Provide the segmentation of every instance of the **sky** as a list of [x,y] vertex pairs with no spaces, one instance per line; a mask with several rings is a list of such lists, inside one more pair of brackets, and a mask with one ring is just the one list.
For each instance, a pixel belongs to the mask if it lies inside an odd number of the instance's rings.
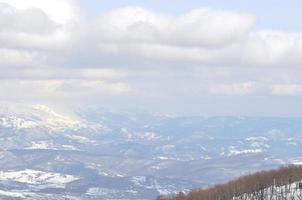
[[110,109],[131,109],[144,110],[155,113],[185,115],[201,115],[210,116],[217,115],[276,116],[301,116],[302,84],[302,73],[301,69],[302,59],[302,14],[300,10],[302,4],[301,0],[198,0],[176,0],[172,1],[148,0],[119,1],[87,0],[0,0],[0,102],[33,103],[80,107],[94,105]]

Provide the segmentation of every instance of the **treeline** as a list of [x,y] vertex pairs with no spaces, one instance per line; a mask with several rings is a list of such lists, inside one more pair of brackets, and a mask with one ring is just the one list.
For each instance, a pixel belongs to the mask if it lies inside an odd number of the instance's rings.
[[159,196],[156,200],[231,200],[280,200],[302,200],[302,191],[297,184],[293,184],[302,180],[302,166],[292,165],[290,166],[284,167],[277,169],[268,171],[264,171],[253,174],[240,177],[236,179],[223,184],[219,184],[209,187],[205,189],[197,189],[190,192],[188,194],[180,193],[174,196],[166,197],[168,196]]

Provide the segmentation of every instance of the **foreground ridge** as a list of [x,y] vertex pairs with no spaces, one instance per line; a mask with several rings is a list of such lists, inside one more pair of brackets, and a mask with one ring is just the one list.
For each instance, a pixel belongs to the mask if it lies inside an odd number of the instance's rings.
[[187,194],[181,192],[174,196],[167,197],[163,196],[159,196],[156,200],[232,200],[297,200],[302,200],[302,188],[300,182],[298,182],[302,180],[302,166],[292,165],[286,167],[282,167],[278,169],[267,171],[258,172],[254,174],[243,176],[236,179],[223,184],[218,184],[205,189],[197,189],[193,190]]

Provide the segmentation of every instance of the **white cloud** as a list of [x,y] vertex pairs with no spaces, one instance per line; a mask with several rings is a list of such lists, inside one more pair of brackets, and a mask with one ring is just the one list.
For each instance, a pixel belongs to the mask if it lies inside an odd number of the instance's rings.
[[208,90],[211,94],[224,95],[246,95],[251,93],[255,88],[255,83],[251,82],[243,82],[245,83],[240,83],[222,84],[210,85],[208,89]]
[[[249,14],[208,9],[196,9],[180,15],[171,15],[155,12],[139,7],[127,7],[114,10],[103,14],[95,19],[81,23],[66,23],[78,16],[73,1],[45,1],[45,5],[32,0],[26,7],[23,1],[14,0],[8,4],[0,6],[0,28],[0,48],[11,48],[18,50],[34,51],[42,57],[47,57],[42,65],[51,65],[55,64],[59,66],[95,67],[104,68],[114,65],[121,67],[131,67],[134,62],[136,66],[153,66],[164,61],[166,66],[182,64],[190,67],[192,64],[235,67],[254,67],[292,65],[301,64],[302,34],[277,31],[253,30],[254,16]],[[61,13],[53,10],[54,6],[66,6],[70,7],[65,17],[62,17],[62,21],[56,20],[52,13]],[[12,21],[19,23],[7,23]]]
[[33,52],[29,52],[21,50],[9,49],[4,48],[0,48],[0,67],[4,67],[5,69],[10,67],[14,67],[19,68],[20,71],[22,67],[24,67],[29,66],[36,62],[37,58],[38,60],[38,56],[37,54]]
[[[0,83],[1,100],[10,91],[16,91],[11,96],[15,98],[37,98],[86,96],[91,97],[106,95],[126,95],[133,94],[146,95],[190,95],[199,94],[206,91],[206,95],[210,94],[235,96],[255,94],[282,95],[302,95],[302,90],[299,84],[276,84],[285,82],[289,83],[293,75],[288,72],[302,63],[302,32],[293,32],[265,30],[258,30],[254,28],[255,15],[230,11],[224,11],[205,8],[197,9],[178,15],[174,15],[152,11],[141,7],[127,7],[113,10],[102,14],[98,17],[90,19],[81,18],[81,14],[75,2],[71,0],[0,0]],[[280,77],[274,69],[283,67],[284,72]],[[298,71],[293,82],[302,82]],[[248,69],[254,69],[253,73],[249,73]]]
[[65,80],[67,81],[62,81],[61,84],[60,89],[59,87],[58,92],[64,93],[68,92],[76,96],[83,96],[81,95],[88,96],[93,96],[97,94],[127,94],[132,91],[131,90],[130,86],[124,83],[120,82],[115,82],[111,83],[103,81],[95,80]]
[[[58,24],[64,21],[54,21],[56,17],[51,14],[57,12],[51,7],[53,6],[48,7],[52,1],[27,1],[9,0],[11,1],[0,0],[0,59],[1,57],[0,67],[3,73],[4,74],[13,67],[18,69],[21,74],[23,69],[40,67],[51,64],[49,58],[51,55],[51,51],[65,48],[69,39],[66,24]],[[58,1],[56,4],[54,1],[53,5],[64,7],[70,1]],[[63,58],[58,58],[59,60]]]
[[302,63],[301,55],[302,43],[302,33],[292,33],[283,31],[263,30],[254,30],[253,27],[255,17],[249,14],[208,9],[198,9],[176,16],[158,13],[139,7],[127,7],[114,10],[110,12],[102,14],[96,21],[90,31],[91,39],[95,41],[98,54],[115,59],[119,58],[127,62],[126,56],[144,60],[146,59],[150,62],[164,61],[171,62],[173,66],[176,61],[180,63],[189,63],[206,64],[224,66],[256,67],[271,66],[280,66],[288,64],[298,64]]
[[211,46],[229,44],[244,38],[251,28],[254,21],[254,16],[247,14],[222,11],[217,11],[209,9],[196,9],[182,15],[178,16],[167,15],[150,11],[139,7],[126,7],[109,12],[102,15],[97,19],[95,31],[101,44],[102,42],[106,43],[109,42],[115,43],[119,42],[126,43],[143,43],[164,44],[176,46]]
[[251,33],[248,39],[243,45],[242,51],[241,55],[243,56],[242,60],[242,64],[245,64],[257,66],[266,66],[264,65],[273,66],[278,66],[289,64],[293,57],[292,51],[296,51],[297,46],[297,42],[302,35],[301,33],[291,33],[276,31],[267,31],[261,30],[263,31],[258,31]]
[[[90,68],[84,69],[86,68],[73,69],[71,70],[67,68],[52,68],[48,67],[42,68],[43,67],[33,68],[28,67],[24,69],[20,68],[16,68],[6,69],[5,73],[0,73],[0,79],[12,79],[47,80],[51,80],[55,79],[68,80],[74,79],[83,80],[105,80],[103,81],[110,80],[117,80],[127,76],[127,72],[110,69],[94,69],[96,68],[88,69]],[[25,64],[24,60],[19,62],[21,62]],[[15,58],[15,55],[11,57]],[[15,64],[19,65],[20,63]]]
[[[223,45],[214,47],[205,46],[184,46],[157,42],[151,43],[142,42],[126,43],[127,44],[119,43],[99,43],[99,47],[100,53],[108,54],[114,57],[122,57],[125,55],[146,59],[150,62],[159,61],[166,61],[175,64],[175,62],[205,65],[210,64],[210,65],[234,67],[265,67],[263,66],[279,67],[291,65],[297,65],[302,63],[301,54],[302,44],[301,40],[302,34],[298,33],[290,33],[274,31],[254,31],[247,34],[245,40],[235,41],[227,45]],[[196,45],[199,43],[196,40]]]
[[127,94],[131,92],[131,87],[125,83],[121,82],[110,82],[90,80],[0,80],[0,100],[4,101],[9,100],[48,100],[57,100],[62,98],[74,101],[76,97],[77,98],[84,98],[88,99],[96,96],[111,95],[118,95]]
[[273,95],[288,96],[298,96],[302,95],[302,84],[276,84],[271,87],[271,92]]
[[63,25],[56,22],[51,19],[49,15],[43,10],[39,8],[34,7],[30,7],[30,4],[27,4],[28,8],[24,9],[17,8],[20,6],[15,7],[14,1],[8,3],[1,3],[1,0],[0,1],[0,40],[1,44],[0,47],[12,48],[20,50],[20,49],[35,50],[40,50],[57,49],[65,45],[70,37],[70,33],[67,24]]
[[26,49],[29,51],[35,50],[40,52],[42,54],[44,49],[45,50],[57,50],[64,47],[67,43],[69,39],[67,33],[61,31],[57,31],[52,34],[46,35],[30,34],[19,32],[0,32],[0,40],[2,44],[2,47],[18,49],[19,50]]
[[51,20],[57,23],[63,24],[69,22],[67,21],[73,20],[76,16],[77,7],[74,0],[0,0],[0,3],[6,3],[18,9],[23,10],[34,8],[40,9],[41,10],[49,16]]
[[27,33],[46,34],[53,31],[54,27],[55,27],[55,23],[48,18],[48,17],[42,10],[33,8],[28,9],[24,10],[18,10],[8,4],[2,3],[0,3],[0,25],[1,23],[0,31],[3,32],[20,32]]

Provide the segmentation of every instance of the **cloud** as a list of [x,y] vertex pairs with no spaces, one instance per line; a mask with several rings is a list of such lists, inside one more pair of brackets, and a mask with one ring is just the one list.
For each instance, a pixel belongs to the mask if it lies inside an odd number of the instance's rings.
[[[114,57],[118,57],[128,56],[147,59],[149,62],[162,61],[170,62],[172,66],[175,65],[175,61],[185,65],[187,63],[192,64],[234,67],[280,67],[288,65],[294,65],[296,66],[302,63],[301,54],[302,44],[301,42],[302,34],[298,33],[291,33],[275,31],[255,31],[247,34],[245,40],[235,41],[226,45],[220,44],[222,45],[214,47],[204,46],[185,46],[160,43],[125,43],[127,44],[119,43],[99,43],[99,47],[100,53],[108,54]],[[197,40],[195,44],[198,44]]]
[[254,16],[249,14],[223,11],[218,11],[206,8],[193,10],[178,16],[169,15],[158,13],[139,7],[125,7],[103,14],[97,18],[91,30],[92,38],[94,38],[98,53],[107,57],[118,58],[128,62],[134,59],[139,60],[147,60],[155,63],[162,61],[175,63],[175,61],[180,62],[190,62],[202,64],[217,63],[224,63],[230,60],[235,59],[233,53],[239,54],[242,49],[241,43],[247,40],[254,23]]
[[[75,1],[69,0],[0,0],[0,93],[0,99],[11,98],[17,99],[28,98],[34,99],[63,98],[79,98],[83,96],[93,98],[109,95],[123,96],[132,95],[139,98],[144,98],[170,95],[175,99],[184,96],[194,99],[203,95],[223,95],[227,96],[262,95],[282,95],[293,96],[301,94],[301,72],[297,71],[291,72],[302,64],[302,33],[282,30],[257,29],[255,26],[256,16],[246,13],[205,8],[196,9],[177,15],[153,11],[142,7],[125,7],[102,13],[98,17],[85,18]],[[15,94],[5,95],[11,91],[15,91]]]
[[45,34],[53,31],[55,27],[55,23],[49,19],[47,15],[41,10],[40,9],[32,8],[24,10],[17,10],[13,7],[9,5],[4,3],[0,3],[0,25],[1,23],[0,30],[2,32],[19,32],[28,33]]
[[69,91],[69,93],[71,93],[76,96],[93,96],[97,94],[101,95],[102,94],[127,94],[132,91],[131,90],[130,86],[124,83],[120,82],[115,82],[111,83],[103,81],[95,80],[69,80],[65,81],[62,81],[61,84],[60,88],[57,90],[63,94],[64,94]]
[[10,4],[0,2],[0,48],[2,47],[26,50],[31,51],[36,50],[43,54],[42,50],[57,49],[66,44],[71,30],[68,30],[68,24],[60,24],[52,20],[45,10],[27,5],[30,8],[20,9],[13,6],[15,1],[10,2]]
[[131,43],[147,43],[177,46],[212,46],[229,44],[244,38],[254,24],[254,17],[248,14],[228,12],[226,11],[217,11],[206,8],[193,10],[180,16],[167,15],[150,11],[140,7],[125,7],[104,14],[99,17],[96,22],[96,27],[95,31],[101,44],[102,43],[112,42]]
[[0,48],[0,61],[1,59],[0,66],[1,68],[1,66],[5,68],[14,67],[19,68],[19,70],[23,68],[22,67],[30,66],[37,61],[35,60],[38,59],[38,55],[36,53],[32,52],[25,51],[12,49]]
[[255,17],[250,14],[226,11],[214,10],[206,8],[196,9],[177,16],[154,12],[140,7],[125,7],[108,12],[103,14],[95,20],[92,28],[88,31],[91,36],[92,43],[96,45],[95,50],[98,54],[112,60],[119,59],[123,60],[125,66],[134,59],[141,62],[146,60],[155,65],[159,62],[167,62],[167,66],[173,65],[177,62],[183,64],[189,63],[192,64],[235,67],[251,67],[280,66],[288,64],[295,65],[302,63],[301,54],[302,44],[301,40],[302,34],[298,32],[294,33],[272,30],[260,30],[254,29]]
[[1,87],[0,88],[0,100],[12,100],[16,101],[23,100],[51,100],[56,101],[59,99],[65,99],[69,101],[75,101],[77,97],[82,100],[86,98],[87,100],[96,96],[101,96],[120,95],[127,94],[131,92],[131,87],[125,83],[121,82],[111,82],[92,80],[0,80]]
[[[65,69],[57,68],[49,68],[47,67],[43,68],[40,67],[36,68],[30,68],[24,69],[16,68],[6,69],[5,73],[0,73],[0,79],[7,80],[11,79],[34,80],[55,80],[53,79],[62,80],[69,80],[73,79],[84,80],[118,80],[123,78],[127,76],[127,73],[123,71],[119,71],[111,69],[102,69],[88,68],[72,69],[72,70],[64,68]],[[19,62],[25,63],[23,60]],[[17,63],[17,65],[21,63]],[[12,57],[15,58],[15,56]]]
[[210,85],[208,89],[208,90],[211,94],[220,95],[244,95],[251,94],[251,93],[255,88],[255,83],[251,82],[242,82],[244,83],[240,83],[222,84]]
[[276,84],[271,87],[271,92],[273,95],[284,96],[301,96],[302,94],[302,84]]
[[[116,9],[102,14],[96,18],[79,21],[81,14],[76,8],[75,3],[67,0],[50,2],[46,0],[45,5],[32,0],[30,4],[26,5],[22,1],[14,0],[0,5],[0,28],[0,48],[9,48],[17,51],[22,50],[39,55],[40,60],[39,65],[47,65],[65,67],[84,67],[107,68],[115,65],[121,68],[130,68],[134,66],[152,67],[162,63],[167,67],[182,65],[189,67],[193,65],[203,65],[237,67],[253,67],[295,65],[301,65],[302,33],[290,33],[282,31],[258,30],[253,29],[255,18],[252,14],[217,10],[206,8],[196,9],[180,15],[172,15],[156,12],[140,7],[128,7]],[[70,5],[66,17],[60,9],[56,12],[52,9],[56,5],[65,7]],[[54,17],[54,13],[58,13],[56,17]]]
[[19,10],[25,10],[25,12],[28,8],[29,10],[34,9],[43,11],[51,20],[57,23],[61,24],[68,23],[68,21],[70,21],[74,20],[77,16],[78,9],[75,1],[73,0],[25,0],[27,1],[21,0],[0,0],[0,3],[6,3]]
[[[0,0],[0,59],[1,57],[0,67],[4,73],[12,68],[18,68],[20,72],[24,69],[35,68],[38,66],[43,67],[47,65],[51,65],[50,59],[52,52],[66,47],[69,40],[68,36],[69,34],[67,30],[67,24],[59,24],[64,22],[62,21],[54,21],[56,17],[51,14],[56,12],[54,10],[50,11],[52,8],[47,6],[51,1],[40,3],[43,1],[22,1],[14,0],[10,1]],[[68,3],[64,0],[60,3],[53,3],[53,5],[61,6],[66,5],[62,2]]]
[[293,62],[301,62],[302,60],[294,56],[298,52],[297,48],[301,48],[299,41],[301,40],[302,34],[300,33],[293,33],[278,31],[268,31],[263,30],[250,33],[250,37],[248,39],[244,44],[240,55],[242,56],[242,65],[246,64],[256,66],[275,66],[279,67],[285,65],[293,64]]

